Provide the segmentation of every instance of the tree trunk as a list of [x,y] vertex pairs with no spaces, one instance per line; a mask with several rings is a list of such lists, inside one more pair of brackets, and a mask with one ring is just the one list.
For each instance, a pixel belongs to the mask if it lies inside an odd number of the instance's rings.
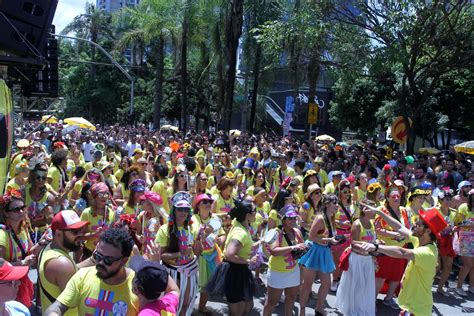
[[309,139],[311,131],[310,130],[310,124],[308,124],[309,112],[309,103],[315,103],[316,91],[316,87],[319,74],[320,70],[319,55],[319,51],[317,47],[314,47],[311,54],[308,66],[308,82],[309,88],[308,103],[306,106],[306,110],[305,133],[305,139]]
[[255,130],[255,120],[257,100],[259,84],[259,78],[261,59],[261,45],[257,43],[255,55],[255,60],[253,72],[254,77],[253,88],[251,99],[251,110],[249,124],[248,128],[252,134]]
[[232,111],[234,95],[234,90],[236,71],[238,46],[240,37],[242,33],[243,15],[243,0],[231,0],[229,5],[230,11],[226,25],[226,52],[228,64],[225,89],[225,110],[224,131],[229,131],[231,124]]
[[156,49],[156,57],[155,82],[154,109],[153,120],[153,126],[155,130],[159,130],[160,128],[161,113],[162,93],[163,80],[164,64],[164,37],[162,33],[158,40],[158,46]]
[[181,127],[183,132],[186,132],[188,127],[187,112],[188,103],[187,90],[188,73],[187,72],[187,52],[188,36],[189,24],[191,5],[191,1],[189,0],[186,3],[185,13],[183,18],[182,29],[181,54]]

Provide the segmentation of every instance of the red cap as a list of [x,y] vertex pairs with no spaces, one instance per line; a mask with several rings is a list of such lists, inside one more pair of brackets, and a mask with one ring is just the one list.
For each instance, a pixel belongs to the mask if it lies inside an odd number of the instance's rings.
[[387,171],[391,169],[391,165],[389,164],[385,164],[383,168],[384,171]]
[[436,208],[432,208],[425,211],[423,210],[419,210],[419,215],[420,217],[427,225],[435,235],[438,238],[440,238],[440,233],[448,224],[445,219],[441,216],[440,212],[438,212]]
[[203,194],[199,194],[195,199],[193,204],[193,208],[196,208],[199,204],[201,201],[205,200],[214,201],[214,200],[210,194],[201,193]]
[[0,280],[5,281],[10,281],[19,280],[23,278],[27,274],[29,270],[29,266],[14,266],[12,265],[7,261],[2,258],[0,258]]
[[52,221],[51,226],[51,231],[62,230],[67,230],[80,229],[89,224],[89,221],[81,221],[79,217],[76,212],[70,210],[66,210],[60,212],[55,215]]

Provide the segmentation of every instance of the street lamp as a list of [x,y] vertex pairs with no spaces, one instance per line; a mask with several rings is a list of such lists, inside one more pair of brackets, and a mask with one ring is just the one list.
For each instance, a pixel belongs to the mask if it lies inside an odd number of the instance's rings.
[[134,78],[115,60],[103,47],[96,43],[92,41],[87,39],[70,36],[57,34],[50,34],[50,35],[59,37],[64,38],[77,40],[86,42],[92,44],[108,57],[111,61],[127,78],[130,82],[131,83],[130,90],[130,111],[129,115],[131,116],[133,114],[134,110]]

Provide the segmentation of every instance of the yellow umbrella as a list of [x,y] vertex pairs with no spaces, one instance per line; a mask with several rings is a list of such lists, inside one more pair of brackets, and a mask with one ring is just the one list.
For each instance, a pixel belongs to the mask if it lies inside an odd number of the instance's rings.
[[50,124],[54,124],[58,123],[58,122],[57,118],[53,115],[43,115],[41,120],[40,123]]
[[236,129],[232,129],[234,130],[230,130],[229,133],[230,136],[239,137],[241,135],[241,131]]
[[454,146],[455,151],[457,152],[464,153],[472,155],[474,155],[474,140],[469,141],[465,142]]
[[324,134],[325,135],[320,135],[315,138],[316,141],[324,141],[335,142],[335,139],[332,137],[328,135]]
[[418,152],[422,154],[436,154],[440,153],[440,150],[436,149],[438,148],[428,147],[422,147],[418,149]]
[[169,130],[173,131],[177,133],[179,132],[179,128],[175,126],[167,124],[165,125],[164,125],[159,129],[162,130]]
[[64,123],[65,123],[71,126],[76,126],[80,128],[89,129],[95,131],[96,131],[96,128],[92,123],[85,119],[81,117],[70,117],[72,118],[68,118],[64,119]]

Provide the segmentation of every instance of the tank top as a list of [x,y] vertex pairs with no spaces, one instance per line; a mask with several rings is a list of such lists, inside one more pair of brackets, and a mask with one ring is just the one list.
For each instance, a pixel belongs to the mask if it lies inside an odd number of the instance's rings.
[[[269,267],[272,271],[283,272],[292,272],[297,266],[297,261],[292,257],[291,251],[283,255],[271,255],[269,259]],[[277,229],[279,236],[278,234],[279,247],[285,247],[289,246],[283,234],[283,230],[279,228]],[[295,236],[295,240],[292,245],[299,243],[296,241],[296,231],[297,230],[293,229]]]
[[375,229],[374,222],[372,219],[370,222],[371,226],[370,229],[366,229],[362,224],[362,222],[360,222],[361,231],[360,234],[360,240],[365,241],[375,241],[376,239],[376,234]]
[[[73,264],[76,273],[78,269],[72,258],[70,258],[69,254],[60,249],[51,249],[49,244],[40,254],[40,261],[38,265],[38,276],[40,280],[42,286],[52,297],[57,298],[62,292],[58,286],[48,281],[45,275],[44,271],[45,267],[45,263],[52,259],[64,257],[70,260]],[[43,315],[46,310],[52,303],[45,294],[41,287],[40,287],[41,304]],[[77,315],[77,308],[72,308],[67,311],[64,315]]]
[[[25,204],[27,207],[28,217],[31,219],[37,219],[42,217],[40,216],[44,216],[43,211],[44,208],[48,206],[48,199],[51,193],[47,192],[43,195],[39,201],[34,201],[30,194],[30,191],[31,185],[27,185],[25,189]],[[41,233],[45,231],[47,226],[48,225],[44,225],[40,227],[38,227],[39,232]]]

